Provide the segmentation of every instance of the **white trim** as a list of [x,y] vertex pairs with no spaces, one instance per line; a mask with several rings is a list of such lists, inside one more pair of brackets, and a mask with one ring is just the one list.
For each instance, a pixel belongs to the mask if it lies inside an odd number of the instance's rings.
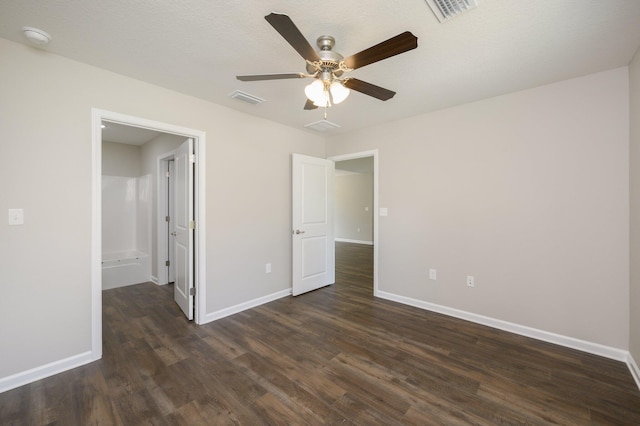
[[150,281],[153,283],[157,285],[159,285],[159,282],[157,277],[152,275],[151,274]]
[[197,183],[197,203],[195,210],[196,231],[195,240],[197,259],[197,268],[195,272],[195,280],[197,286],[194,319],[197,324],[202,324],[206,317],[206,217],[205,210],[206,202],[205,177],[206,161],[206,132],[114,112],[92,108],[92,254],[92,271],[91,275],[92,297],[91,329],[92,333],[91,359],[96,360],[102,358],[102,296],[101,259],[101,163],[102,134],[101,125],[103,120],[120,124],[149,129],[165,133],[169,133],[195,139]]
[[334,238],[335,241],[340,242],[352,243],[359,244],[369,245],[373,245],[373,241],[356,240],[350,239],[338,238]]
[[100,111],[96,109],[92,109],[92,221],[91,266],[91,284],[92,288],[91,307],[91,354],[93,361],[102,358],[102,213],[101,209],[102,203],[102,116]]
[[623,350],[554,333],[525,326],[497,319],[419,300],[386,292],[379,291],[377,297],[454,317],[521,335],[589,353],[624,362],[628,362],[628,352]]
[[162,168],[169,161],[174,158],[175,150],[157,156],[156,172],[157,176],[156,190],[157,234],[157,241],[156,260],[158,279],[158,284],[163,285],[168,284],[169,280],[167,268],[162,266],[164,262],[169,258],[167,243],[168,237],[168,231],[165,219],[166,213],[166,208],[160,206],[166,206],[167,202],[168,182],[166,176],[162,173],[167,170]]
[[261,297],[213,312],[206,315],[206,319],[202,324],[220,319],[270,302],[285,297],[290,296],[292,293],[291,289],[287,289]]
[[89,363],[94,361],[93,355],[92,351],[88,351],[70,357],[47,364],[9,376],[0,379],[0,393],[40,380]]
[[335,162],[362,158],[373,157],[373,178],[374,182],[373,195],[373,252],[373,292],[374,296],[378,296],[379,291],[378,286],[379,281],[378,276],[378,262],[380,242],[379,237],[379,159],[379,153],[378,149],[328,157],[331,160]]
[[628,353],[627,357],[626,362],[638,388],[640,389],[640,369],[630,353]]
[[207,315],[206,304],[206,290],[207,286],[206,275],[206,208],[206,141],[204,132],[199,132],[194,142],[194,152],[196,160],[195,167],[195,171],[196,177],[194,190],[197,195],[194,210],[196,228],[194,238],[196,249],[197,257],[197,267],[195,271],[194,283],[198,283],[195,299],[195,315],[194,322],[197,324],[202,324],[206,322]]

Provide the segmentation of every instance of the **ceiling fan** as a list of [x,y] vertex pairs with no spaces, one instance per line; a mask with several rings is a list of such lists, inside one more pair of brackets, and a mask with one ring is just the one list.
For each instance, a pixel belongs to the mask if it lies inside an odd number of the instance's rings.
[[331,36],[324,35],[317,38],[317,44],[320,50],[316,52],[292,21],[287,15],[273,12],[264,17],[298,53],[306,62],[306,73],[293,73],[250,75],[236,76],[239,81],[251,81],[305,78],[316,79],[304,89],[308,99],[303,109],[310,110],[320,107],[326,108],[343,101],[349,94],[349,89],[386,101],[394,96],[395,92],[355,78],[343,77],[345,73],[408,51],[417,48],[417,37],[407,31],[353,55],[346,58],[332,50],[336,40]]

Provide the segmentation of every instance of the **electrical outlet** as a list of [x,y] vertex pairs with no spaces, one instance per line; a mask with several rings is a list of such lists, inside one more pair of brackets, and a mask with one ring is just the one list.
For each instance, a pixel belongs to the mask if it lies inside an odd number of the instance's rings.
[[436,280],[437,278],[437,273],[436,269],[429,269],[429,279],[432,280]]
[[475,287],[475,283],[474,278],[473,276],[467,276],[466,279],[466,283],[468,287]]
[[271,273],[271,263],[266,263],[265,268],[265,273],[267,273],[267,274]]

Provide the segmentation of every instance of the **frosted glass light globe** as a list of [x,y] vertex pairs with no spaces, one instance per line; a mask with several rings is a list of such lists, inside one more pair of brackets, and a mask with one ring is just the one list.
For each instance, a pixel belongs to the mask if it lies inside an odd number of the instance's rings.
[[334,104],[338,104],[345,100],[350,94],[350,90],[341,83],[335,80],[330,86],[330,90]]
[[321,80],[316,80],[305,87],[305,93],[308,99],[312,101],[316,106],[327,106],[328,100],[327,94],[325,92],[324,88],[324,84]]

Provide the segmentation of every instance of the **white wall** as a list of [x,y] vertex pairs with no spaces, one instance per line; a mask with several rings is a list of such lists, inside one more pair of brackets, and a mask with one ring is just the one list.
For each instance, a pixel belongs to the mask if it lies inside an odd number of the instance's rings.
[[636,363],[640,363],[640,49],[635,55],[629,67],[630,82],[630,182],[631,211],[630,216],[631,236],[630,251],[631,268],[630,285],[630,351]]
[[[207,308],[213,311],[290,288],[290,153],[324,156],[324,141],[319,137],[200,100],[25,46],[0,39],[0,82],[4,82],[0,99],[0,141],[0,152],[7,161],[0,171],[1,190],[0,211],[15,208],[25,208],[25,226],[0,226],[0,269],[4,275],[0,302],[0,340],[2,347],[0,381],[8,376],[85,353],[91,349],[91,160],[91,108],[97,108],[200,130],[207,133],[207,291]],[[273,272],[266,276],[263,264],[272,261]]]
[[373,244],[373,175],[368,173],[363,173],[347,172],[343,174],[336,172],[334,189],[335,191],[335,235],[336,239],[350,240],[356,242]]
[[[380,243],[379,290],[620,349],[629,348],[629,184],[628,173],[629,131],[628,73],[625,67],[373,127],[332,139],[326,148],[329,156],[379,148],[380,207],[388,207],[389,216],[379,218]],[[438,281],[429,282],[427,268],[437,268]],[[465,275],[475,275],[476,288],[465,286]]]

